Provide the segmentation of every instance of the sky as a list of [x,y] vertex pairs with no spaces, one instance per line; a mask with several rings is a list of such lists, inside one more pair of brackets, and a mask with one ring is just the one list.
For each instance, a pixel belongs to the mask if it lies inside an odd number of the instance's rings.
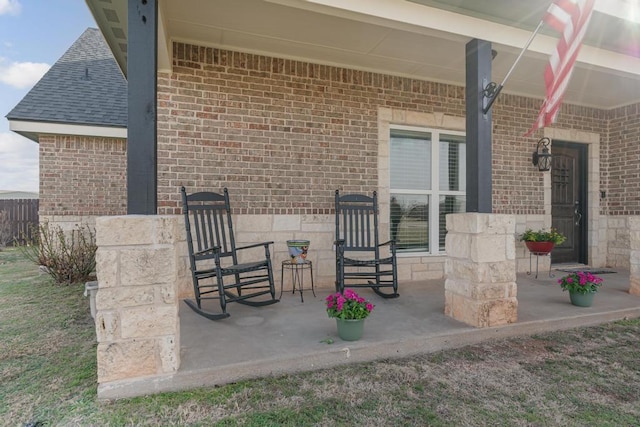
[[38,161],[38,144],[9,130],[9,123],[5,116],[12,110],[42,76],[64,53],[88,27],[98,28],[84,0],[0,0],[0,190],[19,191],[39,191]]

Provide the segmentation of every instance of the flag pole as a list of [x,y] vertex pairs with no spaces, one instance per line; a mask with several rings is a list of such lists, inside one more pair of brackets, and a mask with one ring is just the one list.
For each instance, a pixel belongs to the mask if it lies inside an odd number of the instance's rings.
[[542,27],[544,20],[541,20],[536,28],[525,45],[520,52],[518,56],[508,72],[505,76],[503,80],[497,87],[494,82],[489,83],[484,89],[483,94],[485,98],[489,98],[487,103],[483,110],[483,114],[487,114],[496,99],[513,71],[532,42],[535,37]]

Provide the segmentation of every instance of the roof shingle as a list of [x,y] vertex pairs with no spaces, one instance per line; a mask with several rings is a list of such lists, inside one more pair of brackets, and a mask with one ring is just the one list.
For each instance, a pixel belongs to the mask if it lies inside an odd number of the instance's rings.
[[127,127],[127,83],[118,66],[102,35],[98,29],[88,28],[15,107],[5,116],[10,120],[20,120],[68,124]]

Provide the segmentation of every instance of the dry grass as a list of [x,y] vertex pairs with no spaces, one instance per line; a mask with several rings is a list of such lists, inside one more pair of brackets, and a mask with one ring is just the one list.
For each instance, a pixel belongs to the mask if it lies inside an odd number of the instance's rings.
[[524,426],[640,426],[640,320],[636,319],[583,329],[493,342],[406,359],[390,360],[196,390],[102,403],[96,401],[95,335],[87,301],[80,288],[54,286],[14,250],[0,251],[0,425],[19,426],[38,421],[53,426],[125,426],[129,425],[252,426],[349,426],[356,425],[379,426],[481,426],[485,425]]

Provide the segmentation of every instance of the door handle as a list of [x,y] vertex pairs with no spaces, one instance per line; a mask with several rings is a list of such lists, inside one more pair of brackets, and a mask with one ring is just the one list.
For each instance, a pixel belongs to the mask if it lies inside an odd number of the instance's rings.
[[574,211],[574,215],[575,225],[578,226],[579,226],[581,221],[582,215],[580,211],[580,208],[579,201],[575,201]]

